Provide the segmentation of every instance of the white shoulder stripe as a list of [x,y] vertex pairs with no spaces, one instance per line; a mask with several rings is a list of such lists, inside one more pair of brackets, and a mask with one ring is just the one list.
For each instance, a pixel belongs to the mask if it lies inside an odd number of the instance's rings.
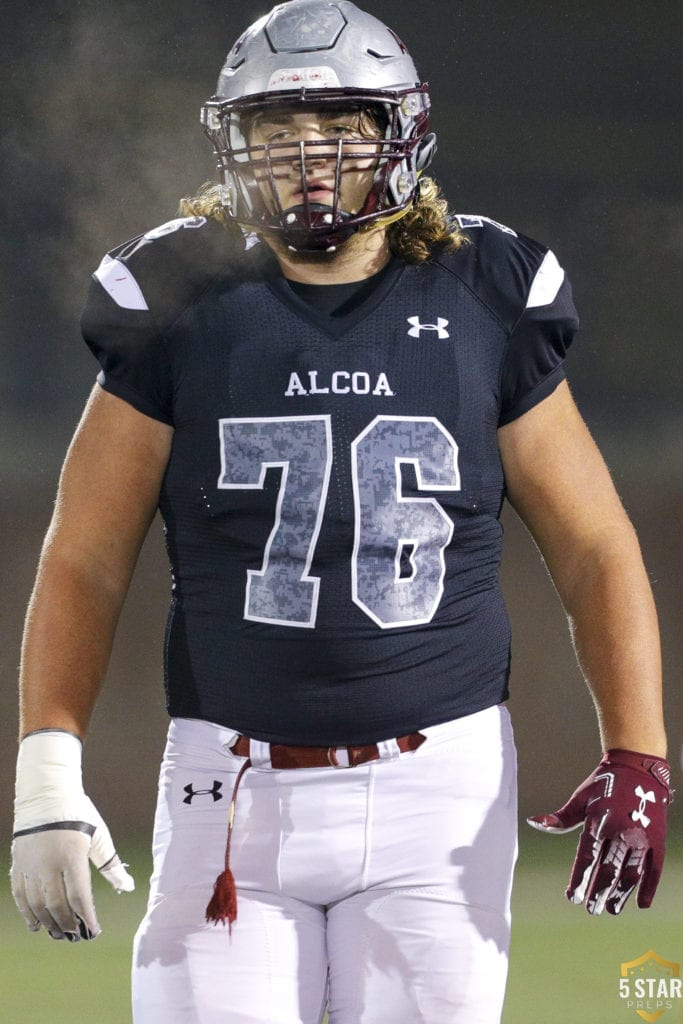
[[564,272],[553,252],[548,250],[534,277],[527,299],[526,308],[534,308],[548,305],[553,302],[559,291],[565,276]]
[[126,266],[118,260],[106,255],[95,272],[95,276],[118,306],[125,309],[138,310],[148,310],[148,306],[138,283]]

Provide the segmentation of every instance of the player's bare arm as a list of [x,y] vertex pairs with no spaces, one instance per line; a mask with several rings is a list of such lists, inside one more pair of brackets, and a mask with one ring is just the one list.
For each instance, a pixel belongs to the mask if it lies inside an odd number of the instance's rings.
[[143,415],[97,386],[86,408],[64,466],[54,515],[44,546],[25,631],[21,678],[21,742],[17,770],[12,876],[13,895],[30,930],[42,927],[55,939],[95,938],[100,930],[92,898],[89,859],[119,893],[135,886],[117,854],[107,826],[85,793],[81,779],[81,744],[105,672],[116,623],[144,536],[155,512],[160,484],[170,449],[171,428]]
[[603,750],[601,763],[558,812],[529,818],[529,823],[545,832],[565,832],[584,825],[566,895],[573,903],[584,903],[590,914],[619,913],[637,887],[639,907],[650,906],[661,874],[665,843],[667,806],[671,798],[662,707],[660,650],[656,611],[638,541],[611,481],[608,470],[576,408],[565,382],[548,399],[498,432],[508,496],[540,548],[566,610],[576,650],[596,706]]
[[74,437],[63,470],[53,519],[46,537],[25,630],[21,676],[21,735],[43,728],[59,728],[83,737],[103,678],[118,617],[141,546],[156,509],[160,483],[168,457],[173,429],[136,411],[133,407],[96,386]]
[[661,667],[656,610],[636,535],[621,504],[603,460],[576,408],[565,382],[550,397],[523,416],[500,429],[499,436],[508,498],[530,531],[543,556],[568,615],[578,656],[596,704],[604,749],[619,747],[666,756],[666,744],[661,707]]

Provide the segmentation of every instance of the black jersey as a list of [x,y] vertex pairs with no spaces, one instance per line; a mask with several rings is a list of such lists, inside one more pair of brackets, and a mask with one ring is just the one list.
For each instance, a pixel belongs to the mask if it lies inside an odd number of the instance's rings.
[[225,229],[200,217],[176,220],[109,253],[94,276],[83,320],[84,337],[101,362],[100,385],[147,415],[174,425],[174,440],[160,500],[173,576],[173,592],[165,645],[165,679],[169,713],[224,724],[259,740],[306,744],[343,744],[371,742],[472,713],[507,699],[510,630],[498,580],[504,483],[496,430],[548,396],[563,377],[563,357],[577,324],[569,283],[553,254],[543,246],[483,217],[460,217],[467,244],[419,268],[395,259],[372,286],[339,312],[321,312],[288,285],[266,245],[258,242],[234,257]]

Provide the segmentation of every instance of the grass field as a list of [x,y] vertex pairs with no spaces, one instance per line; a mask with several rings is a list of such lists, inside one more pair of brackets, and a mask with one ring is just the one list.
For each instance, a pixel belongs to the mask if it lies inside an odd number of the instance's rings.
[[[632,960],[652,949],[667,960],[683,962],[683,842],[672,843],[667,869],[653,908],[645,913],[630,905],[620,918],[590,918],[582,909],[570,906],[562,897],[575,837],[547,837],[524,830],[514,901],[513,945],[504,1024],[641,1024],[641,1018],[618,997],[618,982],[621,962]],[[0,901],[0,1019],[6,1024],[67,1024],[90,1019],[98,1024],[129,1024],[129,962],[131,941],[145,901],[144,880],[150,869],[147,855],[127,853],[139,884],[137,893],[116,898],[102,881],[96,881],[96,895],[103,934],[96,942],[71,945],[28,933],[13,906],[7,883]],[[660,1018],[661,1024],[680,1024],[683,1020],[683,1001],[679,1001]],[[6,861],[1,867],[6,877]]]

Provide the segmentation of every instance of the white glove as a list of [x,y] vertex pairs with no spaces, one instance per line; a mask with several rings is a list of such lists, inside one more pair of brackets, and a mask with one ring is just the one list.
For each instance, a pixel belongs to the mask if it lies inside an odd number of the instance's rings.
[[43,730],[29,735],[20,743],[17,765],[11,880],[14,899],[30,930],[37,932],[42,924],[53,938],[73,940],[95,938],[101,931],[95,912],[88,858],[118,892],[134,890],[134,881],[117,855],[109,830],[83,789],[81,773],[81,742],[74,734],[58,730]]

